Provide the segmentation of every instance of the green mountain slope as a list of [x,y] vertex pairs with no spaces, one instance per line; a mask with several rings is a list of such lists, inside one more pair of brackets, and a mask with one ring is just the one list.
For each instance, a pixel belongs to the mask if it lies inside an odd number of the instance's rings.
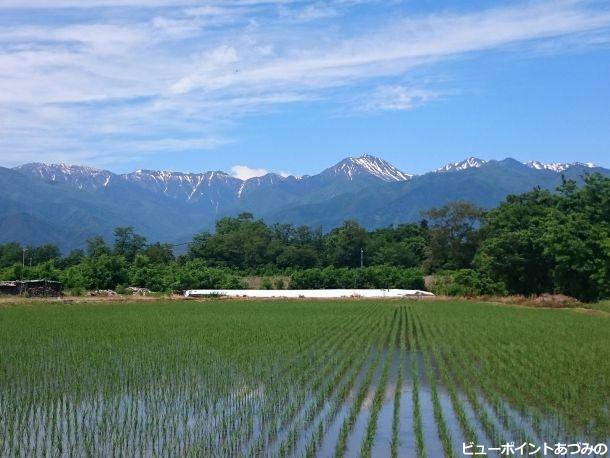
[[[271,222],[278,222],[321,226],[326,231],[341,224],[345,219],[354,219],[367,228],[372,228],[407,222],[418,221],[421,217],[421,212],[432,207],[437,207],[453,200],[463,200],[487,208],[495,206],[508,195],[526,192],[537,186],[553,190],[560,183],[562,174],[547,170],[535,170],[513,159],[506,159],[502,161],[491,161],[481,167],[446,173],[429,173],[404,182],[392,183],[368,188],[361,191],[340,196],[323,203],[293,206],[265,215],[265,219]],[[585,173],[599,172],[610,176],[610,170],[580,166],[574,166],[565,171],[564,176],[578,180]]]
[[0,242],[18,241],[27,244],[56,243],[63,251],[77,247],[82,247],[87,238],[99,234],[110,239],[114,227],[132,225],[139,232],[154,240],[172,240],[177,234],[192,233],[205,224],[199,224],[197,217],[172,200],[133,189],[120,186],[112,187],[100,193],[95,193],[83,191],[77,192],[72,188],[35,179],[10,169],[0,168]]

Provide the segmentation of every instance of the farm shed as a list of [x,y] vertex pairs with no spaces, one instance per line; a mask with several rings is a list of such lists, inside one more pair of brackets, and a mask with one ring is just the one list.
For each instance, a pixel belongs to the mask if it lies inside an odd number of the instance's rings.
[[15,295],[22,295],[37,297],[47,297],[49,296],[56,297],[61,295],[62,286],[61,282],[43,279],[38,279],[36,280],[26,280],[6,281],[0,282],[0,294]]
[[20,291],[20,286],[19,282],[13,281],[1,281],[0,284],[0,294],[9,295],[18,295]]

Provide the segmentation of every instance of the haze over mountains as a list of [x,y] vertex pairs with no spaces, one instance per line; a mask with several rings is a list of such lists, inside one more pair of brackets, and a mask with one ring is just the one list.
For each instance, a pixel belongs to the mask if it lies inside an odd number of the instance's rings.
[[454,200],[465,200],[488,208],[497,204],[508,194],[528,191],[536,186],[552,189],[560,183],[563,176],[580,180],[583,174],[597,172],[610,176],[610,170],[583,163],[559,164],[545,164],[535,161],[524,164],[513,159],[487,161],[472,157],[420,176],[401,171],[381,158],[366,155],[354,158],[349,157],[315,175],[298,177],[273,174],[242,180],[220,171],[193,173],[141,170],[126,174],[118,174],[89,167],[34,163],[11,168],[0,168],[0,242],[17,241],[28,244],[56,243],[64,250],[82,247],[87,239],[98,234],[110,238],[114,227],[130,225],[153,241],[176,242],[189,240],[194,233],[211,228],[218,217],[249,211],[269,222],[277,222],[321,226],[326,231],[348,219],[355,219],[368,228],[419,220],[421,211]]

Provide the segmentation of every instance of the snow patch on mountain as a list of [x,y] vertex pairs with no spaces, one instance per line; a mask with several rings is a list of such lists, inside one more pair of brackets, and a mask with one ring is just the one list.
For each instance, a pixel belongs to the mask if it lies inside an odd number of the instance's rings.
[[175,198],[184,199],[188,201],[196,201],[213,193],[213,188],[229,188],[229,192],[238,187],[241,181],[223,172],[215,171],[200,173],[190,173],[166,171],[138,170],[132,173],[121,175],[121,178],[129,182],[134,182],[151,191],[157,192]]
[[14,170],[27,174],[36,176],[39,178],[52,183],[63,183],[68,184],[82,190],[96,190],[107,186],[116,175],[108,171],[86,166],[70,165],[63,163],[55,164],[33,163],[29,163],[14,168]]
[[337,176],[343,175],[352,181],[356,176],[368,175],[373,176],[383,181],[389,182],[404,181],[409,179],[414,175],[404,173],[388,162],[380,158],[370,155],[364,155],[359,157],[348,157],[334,166],[324,171],[323,173],[330,174]]
[[488,161],[472,156],[458,162],[450,163],[442,167],[435,170],[434,172],[439,173],[449,172],[456,171],[464,170],[472,168],[478,168],[486,164]]
[[[281,189],[290,192],[305,193],[337,184],[333,189],[343,189],[347,180],[357,186],[368,186],[377,182],[405,182],[414,176],[401,171],[383,159],[368,154],[358,157],[349,157],[316,175],[298,177],[281,174],[269,173],[244,180],[220,171],[211,171],[198,173],[146,170],[140,170],[130,173],[118,175],[108,171],[86,166],[34,163],[17,166],[15,170],[41,179],[48,182],[68,185],[80,190],[89,191],[97,191],[121,184],[130,183],[156,194],[188,202],[208,202],[215,208],[237,204],[240,200],[245,201],[251,196],[266,192],[266,189]],[[539,161],[524,162],[527,167],[537,170],[547,170],[559,173],[573,167],[596,167],[591,163],[574,162],[570,163],[543,163]],[[448,164],[436,170],[436,173],[460,171],[484,166],[488,161],[472,156],[461,161]]]
[[562,172],[572,167],[581,167],[594,168],[596,164],[590,163],[575,162],[569,163],[561,163],[557,162],[547,163],[543,163],[539,161],[530,161],[523,163],[529,167],[538,170],[549,170],[555,172]]
[[[585,167],[590,168],[597,167],[592,163],[584,163],[580,162],[564,163],[555,162],[551,163],[545,163],[538,161],[530,161],[522,163],[526,166],[536,170],[547,170],[559,173],[564,171],[572,167]],[[472,156],[461,161],[453,163],[450,163],[434,171],[434,172],[439,173],[466,170],[472,168],[478,168],[488,163],[488,161]]]

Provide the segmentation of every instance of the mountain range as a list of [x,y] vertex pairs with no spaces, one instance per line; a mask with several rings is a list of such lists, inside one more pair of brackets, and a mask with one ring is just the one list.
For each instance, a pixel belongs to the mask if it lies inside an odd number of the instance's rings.
[[0,243],[14,241],[29,244],[55,243],[64,251],[83,246],[87,239],[98,234],[110,239],[114,227],[129,225],[152,241],[177,242],[189,240],[197,231],[212,229],[216,218],[248,211],[270,223],[277,222],[321,226],[323,230],[329,230],[347,219],[355,219],[367,228],[371,228],[419,220],[423,210],[455,200],[464,200],[488,208],[495,206],[509,194],[525,192],[536,186],[553,190],[563,177],[581,180],[584,174],[598,172],[610,177],[610,170],[579,162],[546,164],[536,161],[522,163],[512,159],[486,161],[471,157],[419,176],[401,171],[383,159],[369,155],[347,158],[315,175],[298,177],[273,174],[242,180],[221,171],[194,173],[143,170],[122,174],[76,165],[31,163],[10,169],[0,167]]

